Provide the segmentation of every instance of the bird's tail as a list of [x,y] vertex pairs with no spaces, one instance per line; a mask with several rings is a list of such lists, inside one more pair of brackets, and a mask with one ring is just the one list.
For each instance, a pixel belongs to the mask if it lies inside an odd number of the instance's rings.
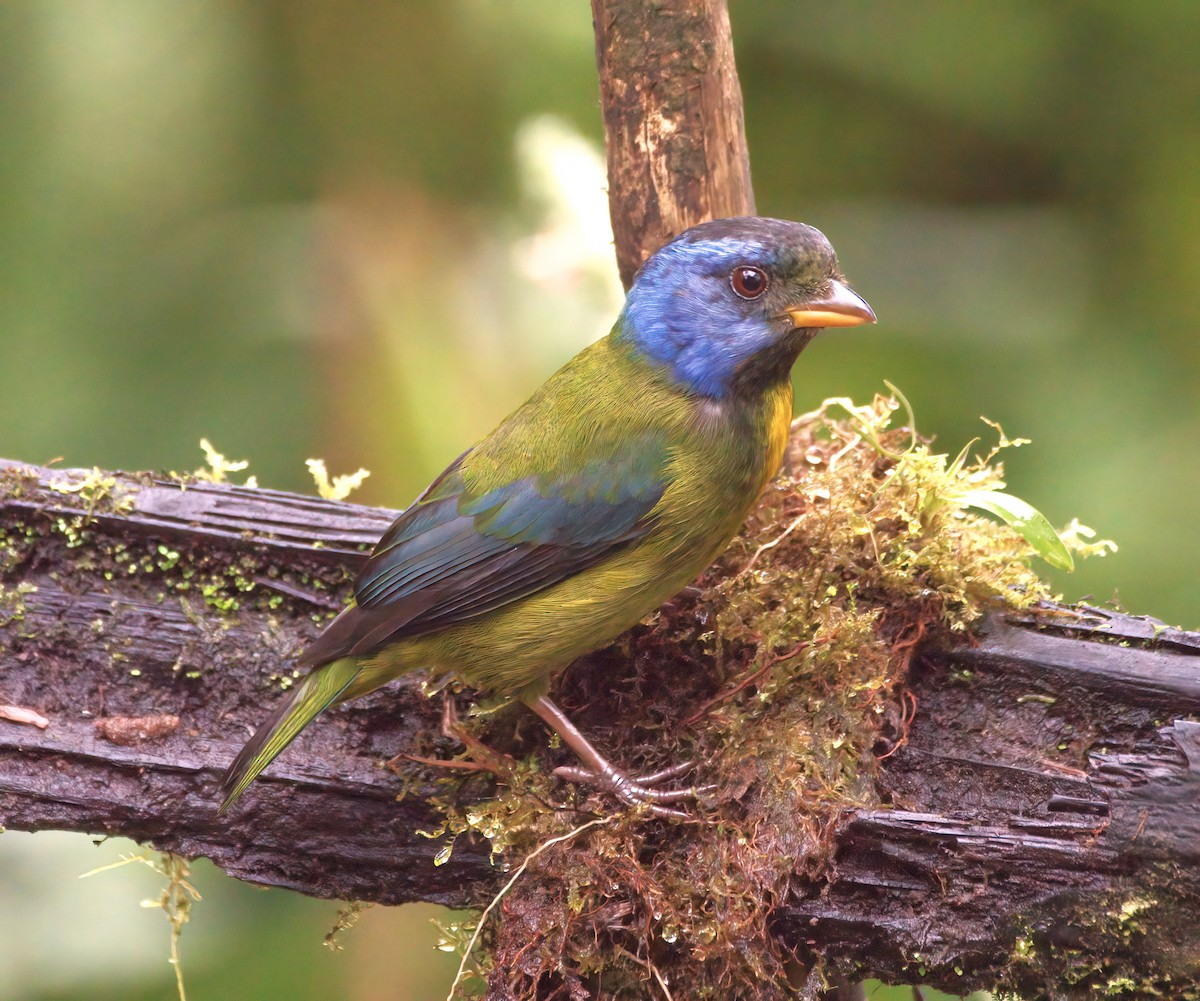
[[311,672],[274,711],[244,746],[227,770],[222,783],[223,801],[217,815],[225,813],[256,778],[318,714],[338,699],[359,673],[359,665],[355,658],[343,658],[324,665]]

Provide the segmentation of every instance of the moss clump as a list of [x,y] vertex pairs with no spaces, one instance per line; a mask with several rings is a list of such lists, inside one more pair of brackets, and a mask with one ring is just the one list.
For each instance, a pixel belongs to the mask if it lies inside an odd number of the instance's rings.
[[134,494],[122,485],[115,476],[107,475],[96,467],[89,471],[72,471],[49,481],[48,487],[57,493],[78,495],[85,507],[81,523],[86,524],[97,512],[126,513],[132,510],[135,500]]
[[1060,983],[1070,996],[1109,997],[1132,999],[1159,998],[1175,1001],[1200,1001],[1200,987],[1195,976],[1200,960],[1200,930],[1196,927],[1194,901],[1179,898],[1179,875],[1171,865],[1164,865],[1136,890],[1099,895],[1087,910],[1075,909],[1070,925],[1057,925],[1052,936],[1046,929],[1029,928],[1017,941],[1009,963],[1008,985],[1032,997],[1045,982]]
[[4,584],[0,582],[0,628],[23,619],[26,611],[25,600],[26,596],[37,591],[36,586],[23,582],[18,582],[15,586],[6,588]]
[[[909,715],[903,685],[915,645],[956,642],[990,606],[1026,606],[1050,595],[1029,566],[1034,551],[1060,542],[1028,541],[1016,529],[966,510],[978,492],[1005,498],[998,450],[1015,444],[1002,436],[999,447],[976,461],[936,454],[909,429],[890,427],[898,403],[879,396],[866,408],[835,400],[795,422],[786,471],[769,487],[743,532],[700,583],[608,649],[587,657],[567,673],[559,698],[584,731],[631,771],[693,758],[700,781],[718,786],[689,823],[661,822],[614,812],[612,801],[545,779],[545,771],[524,763],[499,798],[460,807],[470,788],[448,779],[447,831],[482,833],[510,865],[591,817],[612,815],[608,822],[538,855],[504,899],[502,921],[489,934],[491,977],[501,996],[574,997],[579,989],[616,999],[661,993],[657,980],[678,998],[792,997],[799,964],[781,952],[771,933],[771,912],[798,880],[820,880],[828,873],[839,820],[849,811],[877,806],[877,763],[904,741]],[[495,726],[486,741],[504,739]]]

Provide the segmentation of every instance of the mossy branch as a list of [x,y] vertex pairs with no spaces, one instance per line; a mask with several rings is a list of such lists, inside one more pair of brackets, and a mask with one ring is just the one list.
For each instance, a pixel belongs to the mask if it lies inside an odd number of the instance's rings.
[[[239,877],[317,895],[383,901],[486,902],[501,879],[481,838],[460,837],[446,866],[432,865],[439,846],[420,834],[493,793],[489,777],[464,785],[433,768],[383,768],[395,754],[450,758],[461,748],[442,733],[442,702],[421,692],[417,678],[329,714],[299,740],[225,821],[214,817],[218,776],[275,693],[292,679],[291,658],[346,596],[346,580],[393,512],[263,490],[153,476],[36,469],[0,462],[0,703],[32,714],[26,722],[0,718],[0,823],[22,830],[54,828],[123,835],[190,857],[204,855]],[[822,956],[826,975],[867,973],[951,984],[1042,984],[1060,978],[1148,977],[1176,988],[1190,983],[1198,944],[1178,935],[1200,898],[1200,660],[1200,637],[1115,613],[1055,608],[992,615],[973,643],[914,644],[918,630],[899,630],[891,669],[912,665],[908,681],[855,695],[878,719],[866,748],[862,809],[843,803],[814,817],[793,793],[794,814],[760,818],[758,836],[777,853],[755,861],[772,867],[769,932],[778,955]],[[736,694],[737,664],[757,665],[747,646],[720,671],[697,660],[742,568],[793,521],[795,494],[774,492],[729,560],[693,594],[570,672],[563,695],[607,745],[627,753],[684,742],[710,756],[701,768],[724,768],[713,726],[752,746],[724,713],[735,695],[754,711],[784,676],[762,674]],[[588,844],[549,853],[507,900],[527,920],[546,919],[577,884],[580,861],[616,850],[590,834]],[[632,819],[604,829],[636,856],[714,843],[709,824],[675,825]],[[515,756],[546,747],[541,727],[517,712],[488,724]],[[782,587],[774,575],[814,540],[800,529],[739,578]],[[698,946],[681,927],[654,926],[655,973]],[[839,699],[834,683],[799,672],[797,709],[807,721],[817,690]],[[576,826],[598,803],[570,804],[563,786],[534,777]],[[669,681],[686,675],[718,699],[705,720],[684,723],[705,700]],[[793,456],[815,469],[841,445],[800,441]],[[758,780],[747,771],[734,798],[716,810],[742,810]],[[508,935],[528,936],[528,926],[512,918],[497,933],[501,955]],[[774,651],[769,669],[782,671],[787,650]],[[823,503],[820,483],[810,480],[809,502]],[[610,902],[609,925],[630,922]],[[776,716],[754,717],[766,735]]]
[[[293,655],[347,599],[349,576],[396,512],[182,477],[36,469],[0,460],[0,704],[34,710],[49,723],[45,728],[0,720],[0,824],[29,831],[50,828],[121,834],[188,856],[205,855],[241,878],[333,897],[400,900],[430,856],[430,844],[414,832],[437,824],[419,793],[396,805],[400,784],[379,762],[404,751],[443,754],[449,744],[435,737],[440,710],[411,685],[359,703],[304,739],[275,773],[291,791],[272,807],[217,822],[213,802],[217,778],[272,697],[293,681]],[[462,880],[429,896],[454,901],[491,878],[485,856],[463,851]],[[356,751],[338,738],[347,725],[361,737]],[[358,840],[353,852],[343,842],[352,833]]]

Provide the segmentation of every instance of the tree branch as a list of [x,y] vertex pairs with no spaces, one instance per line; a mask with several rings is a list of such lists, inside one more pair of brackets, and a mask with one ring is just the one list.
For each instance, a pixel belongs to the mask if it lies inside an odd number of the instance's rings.
[[918,664],[910,689],[920,705],[904,747],[885,763],[879,782],[889,808],[847,817],[839,833],[835,878],[809,887],[784,909],[780,934],[790,943],[808,941],[850,968],[887,979],[931,982],[951,990],[1000,985],[1028,996],[1089,997],[1111,977],[1130,974],[1170,995],[1197,980],[1200,940],[1194,916],[1200,906],[1200,654],[1200,634],[1164,628],[1153,620],[1097,610],[1054,608],[1037,615],[992,617],[977,645],[931,653]]
[[427,803],[428,784],[395,803],[405,786],[380,763],[398,753],[444,754],[450,744],[437,733],[441,707],[420,693],[417,681],[396,686],[330,714],[332,725],[313,727],[262,781],[256,809],[216,820],[216,786],[221,773],[293,672],[293,657],[348,596],[348,578],[396,512],[232,485],[85,471],[53,471],[0,463],[0,704],[32,710],[50,721],[45,729],[0,719],[0,823],[22,831],[52,828],[125,835],[188,856],[204,855],[237,877],[323,896],[391,902],[417,898],[462,903],[493,877],[484,855],[463,846],[455,882],[420,886],[433,850],[416,831],[438,825]]
[[[437,846],[416,832],[440,823],[428,800],[437,790],[418,770],[399,776],[380,764],[397,753],[448,758],[458,748],[440,733],[441,707],[409,680],[326,715],[247,793],[247,807],[218,822],[215,811],[218,777],[291,670],[292,656],[345,595],[347,578],[394,512],[221,484],[0,465],[0,703],[33,711],[50,721],[45,729],[0,718],[0,822],[19,830],[54,828],[126,835],[188,856],[205,855],[238,877],[324,896],[395,902],[418,899],[454,904],[479,903],[496,887],[498,875],[480,845],[460,839],[449,868],[431,865]],[[794,897],[778,907],[774,932],[787,950],[816,950],[834,967],[903,979],[917,975],[949,985],[1012,979],[1014,942],[1027,941],[1043,963],[1102,941],[1115,968],[1156,969],[1188,960],[1176,926],[1200,904],[1200,652],[1200,635],[1160,627],[1154,621],[1092,610],[1056,609],[1037,616],[992,618],[978,645],[931,653],[919,663],[910,688],[920,707],[903,747],[883,764],[878,784],[891,808],[847,816],[840,822],[834,868],[810,884],[798,873]],[[1132,936],[1120,921],[1121,907],[1152,900]],[[1029,982],[1044,983],[1046,969],[1030,965]]]
[[626,289],[645,259],[684,229],[713,218],[755,214],[744,125],[742,98],[735,65],[726,0],[672,0],[651,4],[626,0],[591,0],[607,148],[610,210],[620,277]]

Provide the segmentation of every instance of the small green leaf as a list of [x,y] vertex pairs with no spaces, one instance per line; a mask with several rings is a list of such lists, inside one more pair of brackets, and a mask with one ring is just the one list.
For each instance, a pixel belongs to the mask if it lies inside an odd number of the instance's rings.
[[952,479],[959,477],[965,464],[970,449],[979,439],[977,437],[970,440],[961,450],[946,471],[946,475]]
[[1074,569],[1073,558],[1056,531],[1044,515],[1018,497],[997,491],[972,491],[961,495],[956,499],[964,506],[978,508],[998,517],[1018,532],[1045,561],[1057,569],[1070,571]]

